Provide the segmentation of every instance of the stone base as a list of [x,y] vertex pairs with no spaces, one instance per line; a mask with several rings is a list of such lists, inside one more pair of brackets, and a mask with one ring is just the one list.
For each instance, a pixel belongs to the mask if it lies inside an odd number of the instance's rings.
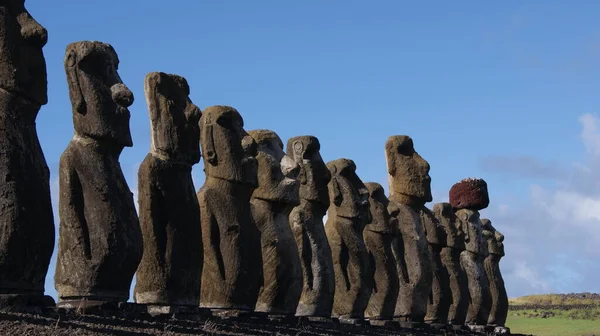
[[398,325],[403,328],[416,329],[428,328],[428,327],[425,323],[421,322],[409,321],[404,321],[400,320],[396,322],[398,323]]
[[319,327],[330,328],[337,328],[340,324],[339,320],[334,318],[327,317],[311,316],[298,316],[297,319],[299,323],[304,324],[314,325]]
[[493,331],[493,332],[495,336],[500,335],[510,335],[510,329],[506,327],[502,326],[496,326]]
[[0,294],[0,309],[6,309],[11,311],[28,312],[40,312],[46,308],[52,308],[55,306],[55,302],[53,298],[49,296],[44,295],[26,294]]
[[173,305],[142,305],[138,304],[138,306],[141,306],[143,312],[145,312],[154,317],[159,316],[168,316],[176,318],[181,317],[187,317],[185,318],[194,317],[211,317],[212,315],[211,310],[202,308],[195,306]]
[[451,324],[453,325],[449,325],[450,330],[454,331],[458,331],[469,330],[465,325],[461,325]]
[[386,320],[370,319],[369,322],[371,326],[384,327],[389,327],[394,328],[399,327],[399,323],[396,321],[390,320]]
[[246,319],[262,321],[268,321],[266,313],[235,309],[211,309],[212,316],[227,320],[230,319]]
[[470,325],[466,325],[467,329],[471,331],[471,332],[480,333],[487,333],[485,332],[489,329],[487,327],[483,325],[479,325],[469,324]]
[[73,311],[77,313],[91,313],[91,314],[104,312],[107,311],[115,311],[119,310],[119,303],[117,302],[97,300],[90,300],[83,299],[79,300],[65,300],[59,301],[56,305],[57,310]]
[[342,324],[352,325],[359,326],[364,326],[369,325],[369,322],[363,318],[358,318],[342,317],[338,317],[339,322]]
[[271,322],[279,323],[294,324],[297,322],[297,318],[293,315],[287,314],[267,314],[266,318]]
[[443,330],[448,328],[448,325],[446,324],[440,323],[426,322],[426,325],[430,327],[429,328],[436,330]]

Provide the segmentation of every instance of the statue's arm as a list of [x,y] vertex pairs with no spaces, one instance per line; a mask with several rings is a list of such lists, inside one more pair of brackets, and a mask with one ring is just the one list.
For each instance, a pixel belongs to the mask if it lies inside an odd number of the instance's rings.
[[406,268],[406,264],[404,258],[404,245],[403,238],[399,230],[397,235],[393,241],[392,246],[392,251],[396,262],[399,275],[404,283],[409,282],[408,272]]
[[223,256],[221,250],[221,234],[217,218],[213,211],[214,209],[209,203],[208,196],[205,194],[199,198],[201,212],[201,224],[203,228],[202,232],[204,241],[205,259],[212,256],[217,265],[220,277],[224,282],[226,277]]
[[59,189],[59,213],[61,230],[69,231],[60,236],[69,237],[77,241],[76,245],[82,246],[82,252],[86,259],[90,260],[92,258],[91,251],[90,237],[88,224],[85,216],[83,188],[77,171],[69,159],[61,158],[60,164]]

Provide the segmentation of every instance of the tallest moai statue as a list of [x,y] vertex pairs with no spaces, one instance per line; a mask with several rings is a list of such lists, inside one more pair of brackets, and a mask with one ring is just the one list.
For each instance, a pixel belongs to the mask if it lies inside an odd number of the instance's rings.
[[37,135],[35,121],[41,106],[47,104],[47,82],[46,65],[42,49],[47,41],[47,31],[31,17],[24,6],[24,0],[5,0],[0,3],[0,181],[0,284],[0,296],[4,304],[11,304],[15,298],[26,304],[43,304],[44,300],[37,303],[31,300],[43,298],[45,278],[54,246],[54,227],[52,207],[50,198],[49,171]]

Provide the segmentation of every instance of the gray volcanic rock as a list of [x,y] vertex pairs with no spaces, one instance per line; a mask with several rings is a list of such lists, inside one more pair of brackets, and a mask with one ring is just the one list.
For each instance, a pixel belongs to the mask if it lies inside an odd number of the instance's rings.
[[185,78],[160,72],[154,72],[147,75],[145,81],[145,92],[150,115],[152,135],[152,149],[140,166],[138,173],[138,187],[139,213],[143,236],[144,250],[141,262],[137,270],[134,294],[136,303],[163,305],[199,305],[203,256],[203,252],[199,206],[192,178],[192,166],[200,161],[199,130],[200,109],[189,99],[190,88]]
[[129,127],[129,112],[127,108],[133,103],[133,94],[122,82],[117,72],[119,60],[112,46],[101,42],[83,41],[69,44],[66,51],[65,65],[73,111],[75,134],[60,159],[60,196],[59,201],[60,229],[59,246],[55,280],[55,286],[61,301],[75,301],[89,299],[111,302],[127,301],[132,280],[143,253],[142,236],[132,194],[124,177],[118,159],[123,148],[133,146]]
[[356,174],[356,166],[352,160],[344,159],[338,159],[327,163],[327,167],[331,173],[332,177],[328,187],[331,202],[328,212],[328,217],[325,229],[332,252],[336,283],[332,316],[346,319],[362,319],[370,298],[372,290],[370,275],[371,274],[368,254],[362,235],[365,225],[371,222],[368,198],[368,190]]
[[331,250],[325,231],[323,223],[323,218],[330,204],[328,189],[328,185],[331,175],[320,155],[320,144],[317,138],[313,136],[299,136],[288,139],[286,152],[300,167],[298,179],[300,183],[300,204],[293,209],[290,214],[290,222],[299,252],[303,274],[303,289],[296,312],[296,316],[306,316],[329,317],[332,311],[335,288],[335,280]]
[[302,270],[298,251],[289,221],[289,214],[293,207],[300,204],[299,193],[299,183],[296,179],[300,169],[297,163],[285,154],[282,141],[275,132],[268,130],[254,130],[248,132],[258,145],[258,173],[259,179],[258,188],[254,190],[251,201],[253,219],[261,233],[263,271],[264,279],[259,295],[256,307],[256,311],[274,314],[295,315],[303,286]]
[[53,304],[53,300],[49,297],[44,298],[44,284],[55,242],[55,232],[52,206],[50,196],[49,171],[38,139],[35,121],[41,106],[47,103],[47,83],[46,64],[43,52],[48,36],[47,32],[25,9],[23,0],[11,0],[0,3],[0,180],[1,205],[0,210],[0,298],[5,304],[12,305],[11,301],[15,300],[33,305]]
[[197,194],[201,211],[202,236],[204,249],[204,262],[203,267],[200,306],[206,308],[251,311],[255,308],[263,278],[261,244],[260,232],[252,219],[250,200],[254,189],[258,187],[257,164],[257,144],[243,128],[243,119],[237,110],[228,106],[212,106],[205,109],[200,120],[200,138],[206,178],[205,183]]
[[364,241],[369,255],[373,290],[364,316],[370,319],[390,320],[393,318],[399,291],[399,278],[392,248],[393,240],[397,238],[398,224],[395,216],[399,210],[385,195],[383,187],[379,183],[370,182],[365,184],[369,192],[369,202],[372,219],[363,232]]
[[398,222],[399,235],[394,243],[393,248],[399,274],[400,290],[395,311],[395,318],[402,322],[423,322],[427,311],[427,305],[432,286],[433,274],[427,238],[421,214],[424,210],[426,203],[432,200],[429,171],[431,166],[415,150],[411,137],[398,135],[389,137],[385,145],[386,158],[390,184],[390,194],[389,198],[399,210],[395,217]]

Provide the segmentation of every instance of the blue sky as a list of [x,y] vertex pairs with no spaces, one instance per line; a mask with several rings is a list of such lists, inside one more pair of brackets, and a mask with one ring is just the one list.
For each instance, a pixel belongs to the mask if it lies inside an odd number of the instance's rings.
[[[362,181],[376,181],[388,187],[383,145],[389,135],[406,134],[414,138],[416,150],[430,163],[435,202],[446,201],[449,188],[463,177],[481,177],[488,181],[492,203],[484,213],[506,237],[507,257],[501,262],[510,296],[542,292],[600,291],[598,251],[592,248],[600,243],[600,186],[596,181],[600,166],[600,121],[595,114],[600,108],[600,57],[600,23],[597,18],[600,2],[526,1],[483,2],[479,1],[354,1],[350,0],[258,1],[133,1],[29,0],[26,4],[31,14],[49,30],[49,44],[44,48],[47,61],[50,103],[42,109],[37,120],[40,139],[52,174],[53,200],[57,205],[57,161],[74,133],[63,63],[66,44],[81,40],[97,40],[112,44],[120,56],[120,77],[135,94],[131,123],[134,147],[125,149],[120,160],[130,186],[135,193],[137,168],[150,148],[150,127],[143,89],[145,73],[159,71],[184,75],[190,84],[192,100],[201,108],[219,104],[235,106],[245,119],[246,129],[268,128],[276,131],[285,142],[291,136],[311,134],[320,138],[324,160],[347,157],[355,161]],[[197,189],[204,180],[201,164],[193,168]],[[53,264],[47,279],[47,291],[54,296]]]

